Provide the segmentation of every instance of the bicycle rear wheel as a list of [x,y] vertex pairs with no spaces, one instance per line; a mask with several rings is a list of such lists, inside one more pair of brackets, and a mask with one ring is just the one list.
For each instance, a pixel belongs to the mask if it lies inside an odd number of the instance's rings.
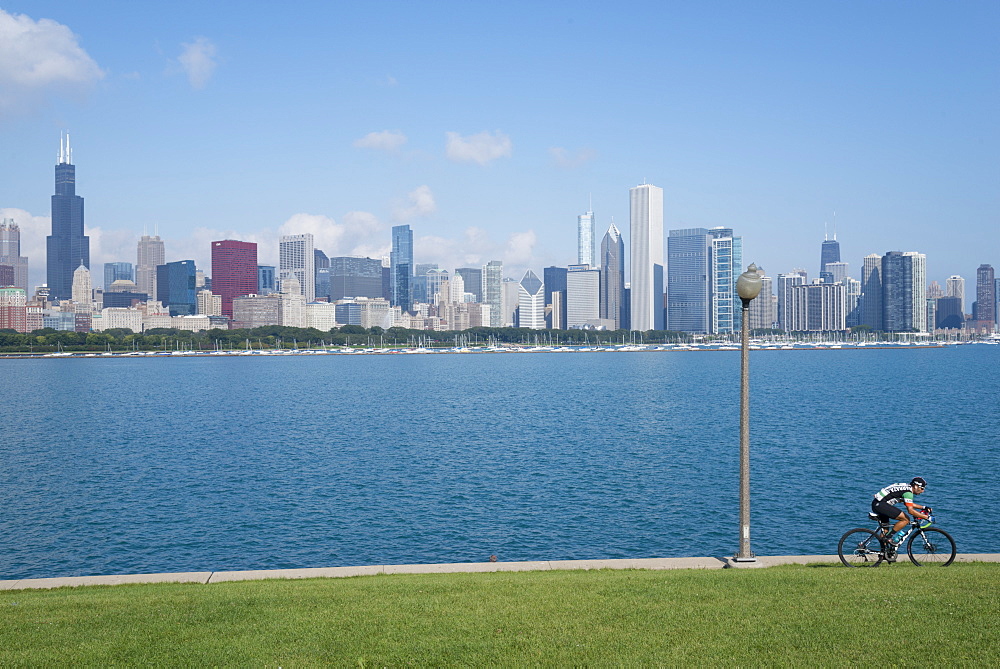
[[876,533],[871,530],[863,528],[855,528],[845,533],[841,538],[838,545],[838,554],[841,561],[846,567],[877,567],[885,559],[885,543]]
[[915,565],[943,567],[951,565],[956,555],[955,542],[949,534],[943,530],[936,528],[928,528],[916,533],[907,543],[907,552],[910,559]]

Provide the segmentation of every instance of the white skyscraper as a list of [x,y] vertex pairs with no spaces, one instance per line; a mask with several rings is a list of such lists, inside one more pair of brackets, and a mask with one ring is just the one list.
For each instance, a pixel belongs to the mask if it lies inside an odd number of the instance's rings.
[[165,252],[164,243],[158,235],[151,236],[143,235],[137,245],[136,282],[139,292],[147,295],[150,301],[157,301],[156,288],[156,267],[165,264]]
[[582,265],[586,264],[595,267],[598,265],[596,254],[596,225],[593,211],[589,211],[584,214],[578,216],[578,264]]
[[590,324],[596,324],[600,318],[600,270],[590,269],[588,265],[569,266],[566,278],[566,311],[567,315],[566,328],[577,328]]
[[281,236],[279,242],[279,276],[283,281],[292,274],[298,281],[300,288],[300,293],[304,296],[307,303],[315,301],[315,267],[314,238],[311,233]]
[[918,332],[926,332],[933,331],[933,323],[928,324],[927,314],[926,281],[926,255],[918,252],[905,252],[904,256],[912,257],[912,300],[913,328]]
[[663,290],[664,249],[663,224],[663,192],[661,188],[646,183],[630,189],[631,296],[631,329],[641,331],[664,328]]
[[91,274],[89,270],[85,265],[81,264],[74,272],[73,276],[72,291],[72,299],[75,304],[75,311],[78,313],[88,313],[92,311],[92,303],[93,299]]
[[519,328],[545,329],[545,303],[544,284],[531,270],[527,270],[518,286]]

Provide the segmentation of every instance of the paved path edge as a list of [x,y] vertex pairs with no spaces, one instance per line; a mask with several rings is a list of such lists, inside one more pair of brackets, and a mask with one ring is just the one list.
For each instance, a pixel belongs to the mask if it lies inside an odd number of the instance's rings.
[[[731,558],[691,557],[685,558],[606,559],[505,562],[384,565],[320,568],[232,571],[209,571],[151,574],[91,576],[0,580],[0,590],[44,589],[100,585],[117,585],[143,583],[196,583],[207,584],[225,582],[274,579],[333,578],[387,574],[470,573],[554,570],[629,569],[663,570],[676,569],[717,569],[748,566],[734,563]],[[759,556],[752,566],[767,567],[790,564],[827,564],[840,562],[836,555],[812,555],[808,556]],[[958,554],[955,562],[1000,562],[1000,553]]]

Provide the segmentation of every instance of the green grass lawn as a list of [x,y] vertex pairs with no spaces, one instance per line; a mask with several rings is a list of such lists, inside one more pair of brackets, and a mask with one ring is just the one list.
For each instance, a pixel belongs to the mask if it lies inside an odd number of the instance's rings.
[[953,664],[997,666],[1000,658],[1000,564],[961,564],[930,570],[903,564],[864,570],[825,565],[738,570],[586,571],[368,576],[342,579],[276,580],[211,584],[168,584],[105,586],[0,592],[0,665],[127,664],[303,666],[324,664],[372,666],[429,665],[854,665]]

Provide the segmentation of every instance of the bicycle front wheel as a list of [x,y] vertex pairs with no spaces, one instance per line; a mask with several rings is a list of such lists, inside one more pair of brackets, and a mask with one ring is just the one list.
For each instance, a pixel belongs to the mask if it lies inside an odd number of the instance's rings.
[[916,566],[936,566],[940,567],[949,566],[953,561],[956,555],[956,545],[951,536],[943,530],[936,528],[927,528],[916,533],[907,543],[907,551],[909,558]]
[[885,559],[885,545],[882,539],[873,531],[865,528],[856,528],[845,533],[841,538],[838,545],[838,554],[841,561],[846,567],[877,567]]

